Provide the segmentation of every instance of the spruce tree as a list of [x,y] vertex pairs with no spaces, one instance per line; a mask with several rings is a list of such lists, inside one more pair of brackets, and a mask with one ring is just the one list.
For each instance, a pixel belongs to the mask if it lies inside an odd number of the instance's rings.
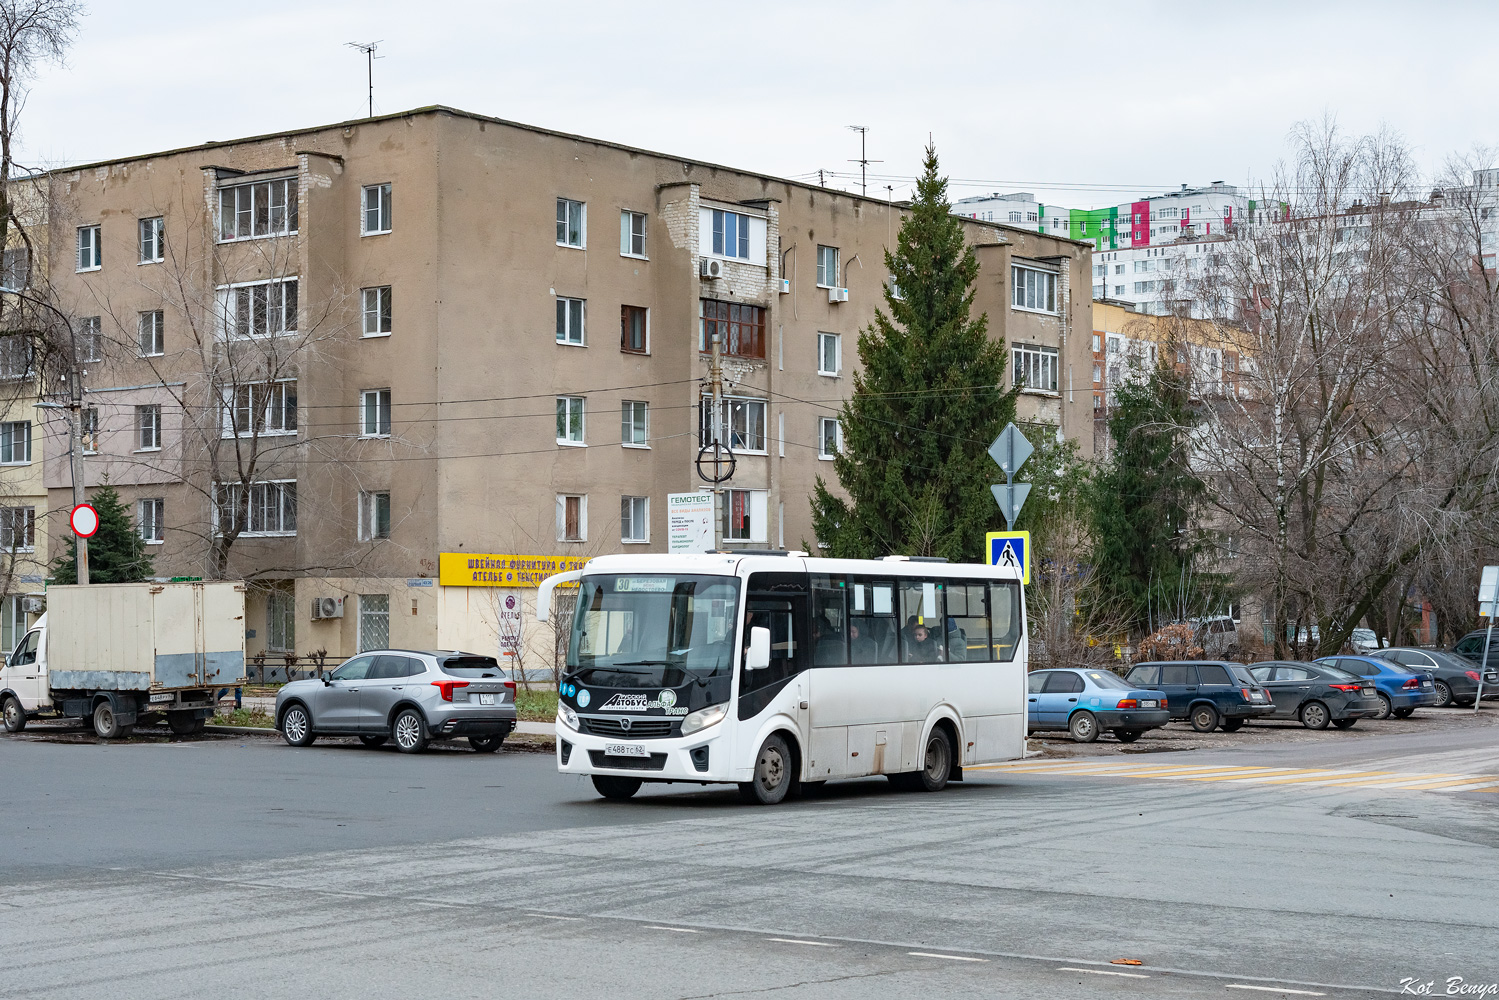
[[[90,583],[119,583],[143,581],[154,574],[153,563],[126,507],[113,487],[105,484],[95,490],[88,501],[99,514],[99,528],[89,540],[89,559]],[[68,531],[65,552],[52,563],[51,572],[57,583],[74,583],[77,578],[77,539]]]
[[833,494],[819,476],[813,500],[814,530],[830,556],[867,559],[890,554],[942,556],[954,561],[983,561],[984,533],[998,526],[1000,515],[988,486],[1001,474],[986,453],[987,446],[1015,414],[1015,393],[1002,389],[1006,365],[1004,345],[987,337],[987,315],[971,316],[978,265],[974,250],[965,242],[962,222],[950,212],[946,179],[939,176],[936,149],[929,144],[914,201],[884,262],[899,291],[885,287],[885,310],[877,310],[874,323],[861,332],[857,349],[863,370],[854,377],[854,392],[840,412],[843,448],[833,467],[848,500]]
[[1163,362],[1145,378],[1127,380],[1115,390],[1117,405],[1107,423],[1113,443],[1110,457],[1092,481],[1092,502],[1095,570],[1100,592],[1124,612],[1134,633],[1183,617],[1216,580],[1196,570],[1195,564],[1204,544],[1194,520],[1205,493],[1205,485],[1190,466],[1190,433],[1198,420],[1191,406],[1187,378]]

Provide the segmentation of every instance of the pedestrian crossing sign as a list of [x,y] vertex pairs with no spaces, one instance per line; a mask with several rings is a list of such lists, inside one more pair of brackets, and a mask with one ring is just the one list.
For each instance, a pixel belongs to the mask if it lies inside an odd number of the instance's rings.
[[1031,555],[1029,531],[1004,531],[986,533],[986,545],[988,553],[988,564],[992,566],[1013,566],[1020,570],[1022,583],[1026,585],[1030,584],[1030,559]]

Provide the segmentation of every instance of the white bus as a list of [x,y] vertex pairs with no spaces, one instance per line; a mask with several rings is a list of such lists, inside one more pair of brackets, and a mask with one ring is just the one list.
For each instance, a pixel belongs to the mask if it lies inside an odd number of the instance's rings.
[[1022,586],[1016,569],[899,557],[874,560],[807,558],[803,553],[734,553],[689,555],[617,555],[592,558],[583,570],[552,576],[540,586],[536,615],[546,622],[557,585],[578,583],[556,721],[558,766],[562,773],[590,775],[598,792],[611,800],[632,797],[644,782],[736,783],[746,801],[770,804],[831,779],[886,774],[897,787],[935,791],[962,777],[962,766],[1022,758],[1025,744],[1027,644]]

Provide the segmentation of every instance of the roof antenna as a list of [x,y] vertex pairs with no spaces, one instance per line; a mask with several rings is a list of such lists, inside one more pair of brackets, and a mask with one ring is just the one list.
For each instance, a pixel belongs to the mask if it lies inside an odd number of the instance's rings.
[[866,139],[868,127],[860,125],[848,125],[848,129],[858,132],[861,137],[861,157],[856,160],[852,160],[848,162],[858,162],[861,166],[861,196],[867,196],[867,166],[871,163],[882,163],[882,160],[871,160],[867,158]]
[[348,42],[347,46],[366,53],[367,59],[369,116],[373,119],[373,59],[378,58],[374,54],[378,46],[383,39],[368,43]]

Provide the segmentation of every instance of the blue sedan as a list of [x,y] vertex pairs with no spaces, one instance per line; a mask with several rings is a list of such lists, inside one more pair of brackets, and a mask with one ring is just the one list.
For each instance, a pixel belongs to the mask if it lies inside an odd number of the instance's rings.
[[1416,670],[1375,656],[1340,656],[1323,658],[1315,661],[1365,678],[1373,682],[1382,707],[1375,719],[1384,719],[1393,715],[1398,718],[1408,717],[1419,707],[1436,705],[1438,700],[1432,676],[1429,672]]
[[1147,730],[1163,726],[1171,719],[1166,697],[1159,691],[1134,687],[1109,670],[1080,668],[1041,670],[1030,673],[1028,683],[1028,728],[1032,731],[1067,730],[1077,742],[1094,742],[1102,730],[1111,730],[1121,742],[1132,742]]

